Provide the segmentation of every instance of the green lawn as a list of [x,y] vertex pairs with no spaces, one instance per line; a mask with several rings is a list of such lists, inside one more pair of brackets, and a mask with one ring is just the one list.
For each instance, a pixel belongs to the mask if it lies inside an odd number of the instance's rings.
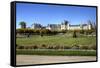
[[28,50],[24,49],[20,50],[21,49],[17,49],[17,52],[16,50],[17,55],[51,55],[55,56],[53,55],[62,56],[96,56],[96,51],[94,50],[33,50],[35,49],[31,50],[33,49]]
[[24,38],[26,37],[22,38],[17,38],[16,43],[18,44],[16,45],[27,46],[38,45],[38,46],[42,44],[49,45],[51,45],[56,46],[54,45],[58,46],[56,45],[62,45],[67,46],[65,45],[70,46],[71,46],[75,44],[80,45],[88,45],[88,46],[92,45],[96,45],[96,37],[79,37],[77,38],[69,37],[66,35],[58,35],[48,36],[44,36],[42,37],[38,35],[34,35],[29,38]]
[[[96,37],[90,36],[82,36],[75,38],[71,37],[73,36],[69,36],[66,34],[62,35],[45,36],[41,37],[40,35],[33,35],[28,38],[26,37],[18,38],[17,37],[16,42],[18,46],[25,46],[23,47],[28,46],[30,47],[36,45],[34,46],[38,46],[42,47],[40,46],[44,44],[47,46],[69,46],[78,45],[83,46],[87,45],[88,46],[92,46],[92,44],[95,48],[96,44]],[[60,49],[54,49],[56,50],[49,49],[45,50],[45,48],[41,50],[40,48],[38,51],[38,47],[35,51],[35,49],[27,49],[23,48],[25,49],[17,49],[17,54],[20,54],[25,55],[23,54],[28,55],[58,55],[67,56],[65,55],[70,56],[96,56],[96,50],[89,50],[88,49],[86,50],[77,49],[79,50],[75,49],[77,50],[73,49],[69,49],[69,50],[67,49],[63,50],[65,49],[58,50]]]

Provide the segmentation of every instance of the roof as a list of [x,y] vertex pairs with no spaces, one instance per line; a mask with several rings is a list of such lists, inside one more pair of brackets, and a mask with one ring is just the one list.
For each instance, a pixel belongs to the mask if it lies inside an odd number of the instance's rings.
[[77,27],[81,25],[68,25],[72,27]]

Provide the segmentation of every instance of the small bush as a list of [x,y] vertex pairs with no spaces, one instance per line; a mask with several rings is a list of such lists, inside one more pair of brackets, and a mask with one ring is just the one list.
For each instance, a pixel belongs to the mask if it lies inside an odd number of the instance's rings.
[[76,31],[74,31],[73,36],[73,38],[77,38]]
[[41,45],[42,48],[46,48],[47,46],[44,44]]
[[34,49],[34,46],[29,46],[29,49]]
[[79,49],[80,46],[76,44],[75,43],[72,47],[72,49]]
[[35,45],[31,48],[36,49],[38,49],[38,47],[39,46]]
[[29,46],[24,46],[24,49],[29,49]]
[[52,46],[52,49],[58,49],[60,47],[56,46]]
[[66,30],[62,30],[61,33],[66,33],[68,31]]
[[64,46],[64,49],[71,49],[73,47],[69,46]]
[[33,46],[25,46],[24,49],[33,49]]
[[85,31],[84,30],[80,30],[80,34],[84,34]]
[[49,49],[53,49],[53,46],[50,46],[50,45],[46,48]]
[[64,49],[64,46],[60,46],[60,49]]
[[17,49],[24,49],[24,46],[17,46]]
[[91,45],[90,48],[94,50],[96,50],[96,45]]
[[87,49],[85,50],[89,49],[89,46],[85,45],[80,46],[80,49]]

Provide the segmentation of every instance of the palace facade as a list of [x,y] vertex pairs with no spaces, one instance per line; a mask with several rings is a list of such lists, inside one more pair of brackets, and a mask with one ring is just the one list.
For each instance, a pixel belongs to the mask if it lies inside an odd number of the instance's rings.
[[[92,27],[91,24],[87,23],[89,24],[84,24],[72,25],[66,22],[64,22],[60,24],[49,24],[43,28],[46,28],[44,29],[55,30],[91,30]],[[31,28],[34,29],[41,29],[43,26],[40,24],[38,24],[34,23]]]

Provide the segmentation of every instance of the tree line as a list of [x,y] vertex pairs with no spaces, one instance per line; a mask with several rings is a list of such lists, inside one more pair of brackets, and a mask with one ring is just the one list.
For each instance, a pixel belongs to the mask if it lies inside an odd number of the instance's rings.
[[[73,37],[77,37],[76,33],[85,34],[90,34],[94,32],[96,32],[96,24],[91,22],[92,21],[88,21],[88,23],[90,23],[92,27],[92,29],[90,30],[82,30],[84,29],[80,30],[65,30],[55,31],[47,29],[36,29],[26,28],[26,22],[23,21],[18,24],[21,25],[21,28],[16,29],[16,34],[25,35],[27,35],[29,37],[31,35],[42,35],[40,36],[49,35],[55,35],[60,33],[64,33],[62,34],[69,32],[73,32]],[[68,22],[67,20],[67,22],[65,21],[67,24]]]
[[60,33],[66,33],[68,31],[66,30],[56,31],[52,31],[48,29],[36,29],[24,28],[26,29],[22,28],[18,28],[20,29],[16,29],[16,33],[19,34],[24,34],[24,35],[28,34],[35,35],[35,34],[38,35],[43,35],[41,34],[48,35],[54,35]]

